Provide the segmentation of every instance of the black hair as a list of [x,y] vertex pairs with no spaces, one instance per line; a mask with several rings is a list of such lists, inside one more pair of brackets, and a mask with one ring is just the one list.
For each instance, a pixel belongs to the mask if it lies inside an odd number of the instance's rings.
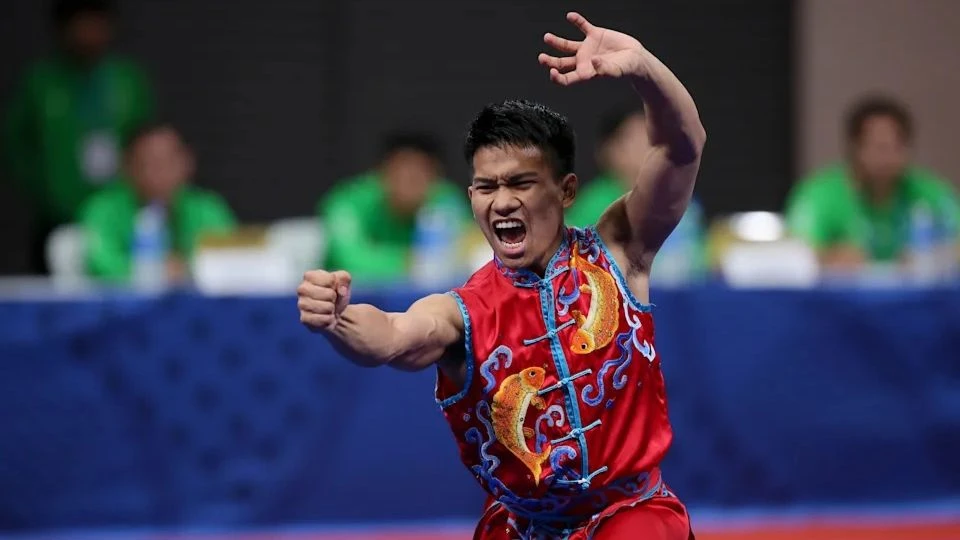
[[625,123],[631,118],[635,116],[642,116],[645,114],[642,105],[628,105],[612,109],[603,114],[600,118],[597,129],[597,146],[601,146],[607,143],[615,137]]
[[54,0],[52,7],[52,20],[59,29],[67,24],[79,15],[90,13],[110,17],[115,14],[115,9],[112,1],[108,0]]
[[403,130],[387,133],[381,138],[378,156],[381,163],[397,152],[407,150],[419,152],[433,159],[439,166],[443,161],[442,149],[436,137],[429,133],[416,131]]
[[490,104],[484,107],[469,125],[464,145],[464,157],[470,165],[475,154],[481,148],[492,146],[499,147],[510,146],[539,148],[559,179],[573,172],[575,164],[575,134],[564,116],[541,104],[523,100],[508,100],[503,102]]
[[854,104],[848,111],[846,123],[846,135],[848,143],[854,143],[860,140],[865,123],[868,119],[879,116],[891,118],[898,124],[903,139],[908,142],[912,140],[913,134],[913,122],[907,107],[893,98],[882,96],[871,96],[862,99]]

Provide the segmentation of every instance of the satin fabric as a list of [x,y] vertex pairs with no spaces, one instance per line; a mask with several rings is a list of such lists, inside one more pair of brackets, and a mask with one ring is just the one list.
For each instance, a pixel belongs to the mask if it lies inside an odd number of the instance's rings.
[[461,308],[465,324],[467,376],[462,389],[438,369],[437,399],[457,440],[462,461],[492,497],[474,538],[585,538],[626,527],[645,535],[664,527],[665,540],[687,540],[691,528],[684,507],[664,484],[658,468],[672,441],[665,387],[655,346],[651,306],[639,303],[627,287],[622,274],[594,228],[566,230],[564,240],[542,277],[525,270],[511,270],[495,259],[472,276],[464,286],[451,291]]

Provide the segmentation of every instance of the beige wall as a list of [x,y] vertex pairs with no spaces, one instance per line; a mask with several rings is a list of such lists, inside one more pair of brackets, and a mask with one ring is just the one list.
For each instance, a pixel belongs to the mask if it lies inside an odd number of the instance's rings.
[[846,106],[863,92],[883,91],[902,99],[910,106],[918,126],[916,161],[937,171],[960,184],[960,0],[797,0],[798,80],[797,105],[797,168],[801,174],[839,156],[842,123]]

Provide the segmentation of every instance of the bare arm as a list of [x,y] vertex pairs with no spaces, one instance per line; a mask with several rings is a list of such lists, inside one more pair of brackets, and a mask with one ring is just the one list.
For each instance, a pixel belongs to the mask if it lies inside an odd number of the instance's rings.
[[568,85],[601,76],[628,79],[646,105],[647,128],[651,146],[630,192],[611,206],[601,218],[598,227],[602,236],[611,244],[622,250],[635,266],[648,270],[654,255],[681,218],[690,200],[706,136],[696,107],[691,96],[674,74],[635,39],[625,34],[593,25],[577,13],[570,13],[566,18],[585,34],[583,41],[574,41],[547,34],[544,39],[549,45],[575,56],[557,57],[541,54],[539,61],[551,68],[551,78],[559,84]]
[[647,51],[643,49],[637,73],[631,76],[632,83],[645,104],[647,125],[651,146],[630,192],[613,206],[622,205],[623,209],[611,208],[599,222],[609,228],[607,237],[623,247],[631,261],[640,261],[643,269],[648,269],[653,256],[681,219],[692,196],[706,135],[693,99],[675,75],[661,62]]
[[326,334],[338,352],[356,364],[365,367],[388,366],[410,371],[423,369],[442,359],[449,348],[463,339],[463,323],[456,301],[449,295],[431,295],[417,301],[404,313],[389,313],[367,304],[350,304],[350,275],[344,271],[330,272],[319,270],[306,273],[298,291],[298,306],[302,323],[312,330]]
[[437,295],[426,296],[412,305],[406,312],[396,313],[385,312],[373,306],[364,304],[349,305],[341,314],[338,323],[327,335],[337,350],[355,364],[368,367],[387,365],[401,370],[414,371],[426,368],[440,360],[449,348],[463,339],[463,324],[454,299],[448,295]]

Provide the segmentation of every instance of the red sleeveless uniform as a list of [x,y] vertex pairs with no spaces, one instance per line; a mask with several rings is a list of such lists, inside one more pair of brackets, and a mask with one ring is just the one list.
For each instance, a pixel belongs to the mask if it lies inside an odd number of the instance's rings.
[[692,538],[686,510],[663,482],[658,468],[672,441],[660,361],[654,345],[654,327],[649,305],[640,304],[630,291],[621,272],[594,228],[567,230],[562,244],[541,278],[530,271],[506,269],[498,260],[491,261],[451,294],[457,299],[464,320],[467,370],[463,389],[438,370],[437,399],[457,440],[462,460],[492,498],[476,530],[474,539],[559,538],[631,538],[677,540]]

